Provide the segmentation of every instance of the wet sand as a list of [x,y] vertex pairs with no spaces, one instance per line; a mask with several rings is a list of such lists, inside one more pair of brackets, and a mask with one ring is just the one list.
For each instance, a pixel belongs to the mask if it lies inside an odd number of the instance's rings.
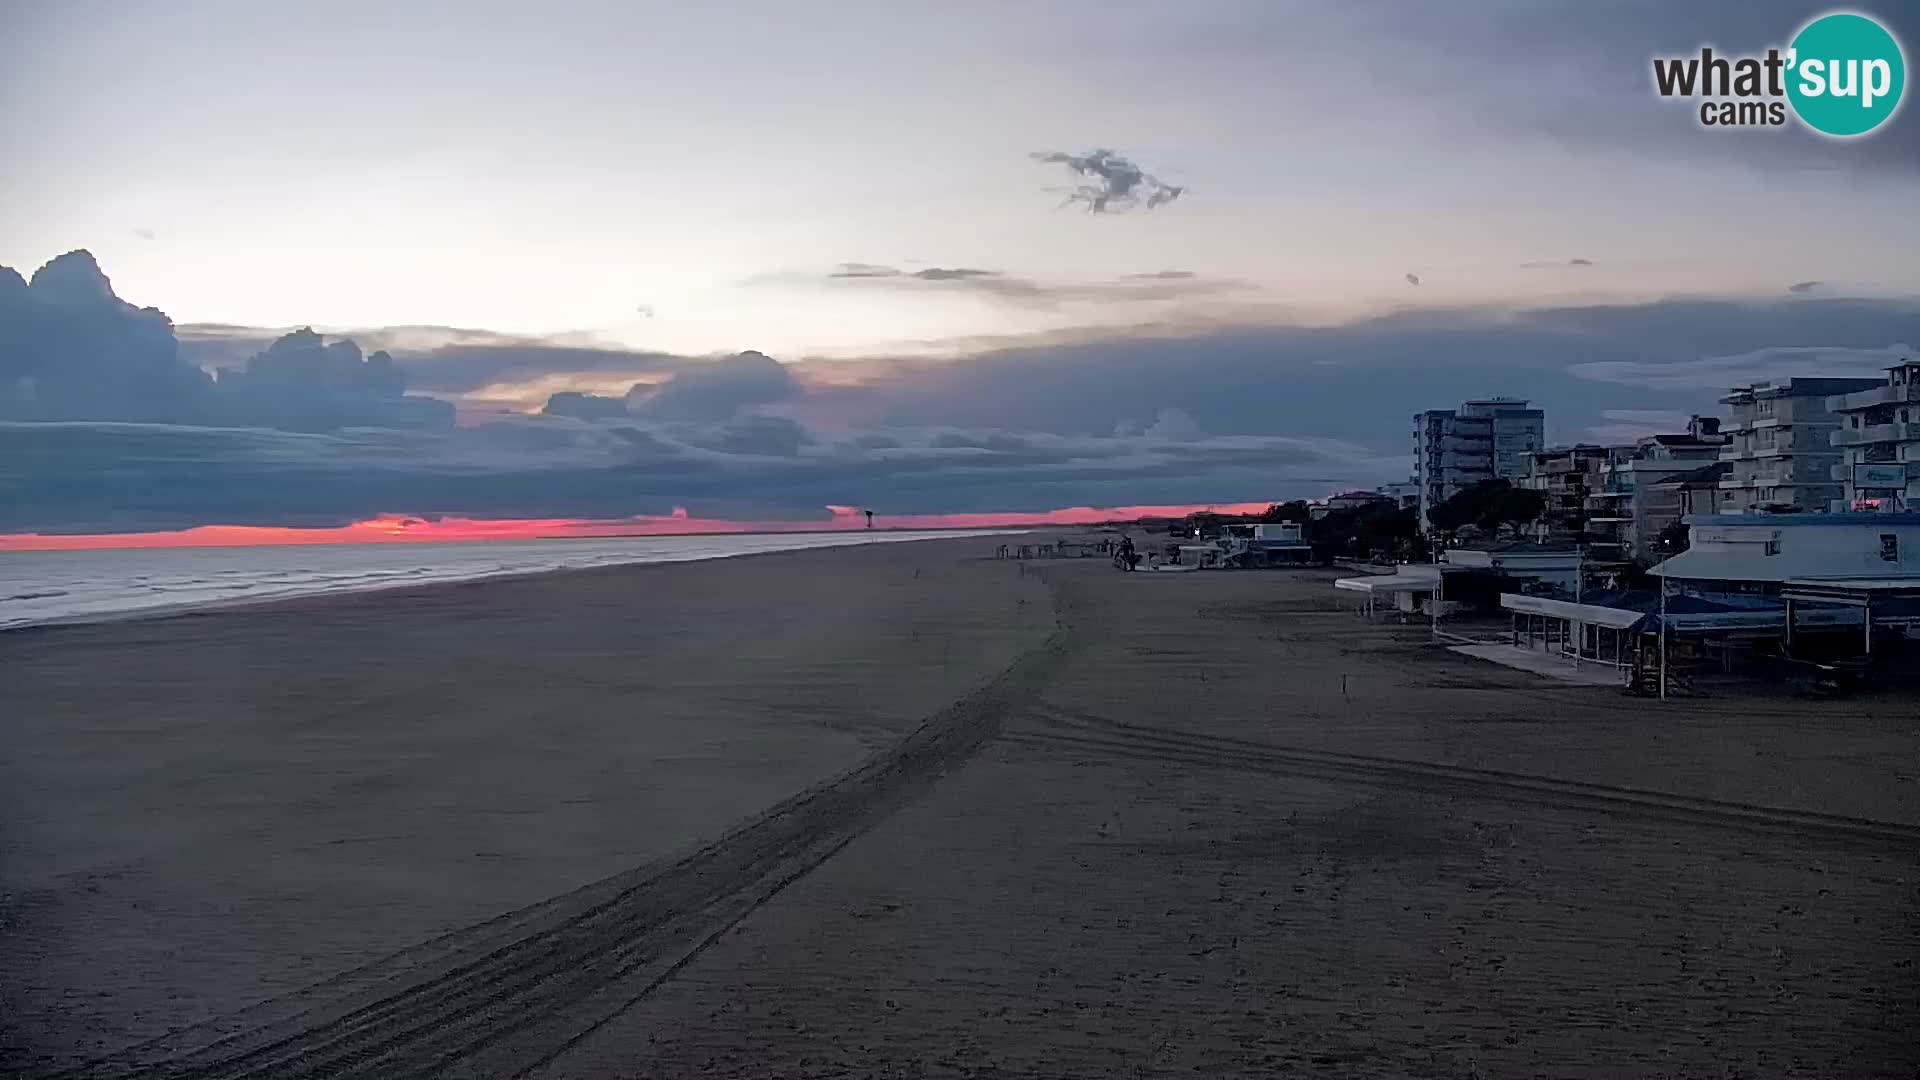
[[[28,956],[42,985],[7,988],[26,1035],[58,1054],[136,1046],[92,1072],[124,1076],[164,1064],[183,1076],[1127,1076],[1913,1076],[1920,1059],[1920,709],[1912,700],[1726,700],[1661,707],[1602,689],[1553,685],[1426,646],[1423,628],[1361,623],[1318,572],[1123,576],[1095,561],[1019,565],[971,558],[992,545],[965,541],[751,559],[702,568],[738,611],[840,602],[883,612],[911,581],[970,618],[964,662],[808,620],[764,635],[758,666],[723,669],[710,654],[727,621],[640,570],[612,572],[592,588],[549,581],[481,586],[401,609],[212,616],[198,620],[0,645],[5,676],[65,719],[7,720],[7,889],[21,848],[55,897],[8,903],[7,968]],[[312,745],[303,771],[278,760],[296,736],[302,654],[356,658],[327,678],[408,687],[405,698],[368,698],[352,737]],[[365,797],[423,809],[401,846],[287,854],[355,821],[351,803]],[[724,714],[665,739],[601,717],[537,739],[523,729],[620,708],[640,693],[665,703],[647,715]],[[594,597],[679,595],[686,610],[611,645]],[[399,759],[378,785],[294,780],[368,740]],[[474,820],[526,819],[514,871],[488,872]],[[837,729],[850,687],[868,685],[865,736],[790,759]],[[623,776],[663,778],[687,760],[706,801],[677,812],[692,790],[623,794]],[[607,821],[633,812],[683,816],[652,845]],[[631,671],[624,653],[645,637],[673,656]],[[559,794],[579,785],[604,801],[574,819]],[[184,877],[225,863],[227,875],[174,896]],[[155,1042],[155,1011],[195,1026]],[[457,659],[428,676],[406,649]],[[543,798],[518,797],[508,779],[531,771]],[[277,892],[236,869],[279,867]],[[149,665],[133,709],[126,663]],[[514,680],[519,663],[571,679]],[[246,854],[216,856],[198,827]],[[776,571],[785,561],[819,563],[817,576]],[[663,753],[705,733],[704,753]],[[572,708],[536,685],[572,686]],[[475,710],[494,722],[459,740]]]

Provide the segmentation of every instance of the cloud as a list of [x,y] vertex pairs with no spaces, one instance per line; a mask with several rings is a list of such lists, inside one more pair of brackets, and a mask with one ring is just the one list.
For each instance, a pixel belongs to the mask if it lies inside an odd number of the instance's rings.
[[904,272],[894,267],[882,265],[852,262],[854,263],[843,263],[828,276],[835,278],[877,278],[900,277]]
[[454,411],[451,404],[432,398],[405,395],[407,379],[383,350],[364,357],[358,345],[350,340],[328,341],[310,329],[300,329],[275,340],[244,367],[219,369],[216,376],[216,397],[220,414],[243,422],[298,431],[324,431],[346,426],[429,427],[451,424]]
[[1787,292],[1795,294],[1805,294],[1813,292],[1823,283],[1818,280],[1805,280],[1788,285]]
[[963,268],[954,269],[930,268],[911,273],[909,276],[917,280],[932,281],[962,281],[982,279],[1003,279],[1003,275],[993,271]]
[[[967,346],[964,356],[780,362],[757,352],[719,359],[634,352],[438,328],[386,328],[352,346],[314,332],[204,331],[244,372],[214,380],[175,353],[165,316],[107,300],[90,276],[62,269],[41,288],[0,272],[0,311],[81,312],[91,338],[63,329],[69,362],[91,372],[75,415],[21,414],[9,397],[0,432],[0,531],[164,528],[206,524],[332,524],[384,515],[614,518],[686,507],[699,516],[763,520],[818,514],[821,505],[879,505],[895,512],[1027,511],[1074,505],[1245,501],[1308,496],[1405,477],[1407,418],[1415,411],[1497,392],[1530,398],[1547,411],[1550,439],[1616,437],[1691,412],[1712,413],[1726,386],[1782,374],[1877,373],[1920,337],[1920,303],[1809,297],[1747,302],[1693,300],[1533,309],[1415,309],[1333,325],[1147,323]],[[459,426],[393,416],[422,372],[481,391],[510,379],[561,386],[639,383],[627,396],[540,393],[545,415],[474,418]],[[918,279],[903,273],[836,286],[964,291],[989,278]],[[151,408],[154,373],[190,376],[194,409]],[[1206,278],[1152,277],[1089,283],[1116,289],[1205,286]],[[7,346],[0,356],[10,374],[40,354]],[[27,321],[0,318],[0,342],[15,343]],[[358,350],[377,342],[394,350],[390,364]]]
[[1593,260],[1575,257],[1562,261],[1531,261],[1520,264],[1523,269],[1555,269],[1588,268],[1594,266]]
[[628,416],[627,404],[624,398],[603,396],[574,391],[563,391],[551,394],[542,410],[544,415],[573,417],[581,419],[602,419]]
[[1141,207],[1150,210],[1175,200],[1184,192],[1185,188],[1167,184],[1148,174],[1130,160],[1111,150],[1097,149],[1078,155],[1062,152],[1037,152],[1030,156],[1039,161],[1065,166],[1077,175],[1091,182],[1073,190],[1062,205],[1084,204],[1090,213],[1106,213]]
[[1144,435],[1148,438],[1185,442],[1194,441],[1203,438],[1205,433],[1190,415],[1177,408],[1162,408],[1158,413],[1155,422],[1145,429]]
[[183,528],[203,524],[322,526],[391,515],[600,519],[667,513],[679,505],[702,517],[811,518],[822,505],[881,505],[893,513],[1036,511],[1077,504],[1119,504],[1136,491],[1156,501],[1225,502],[1317,491],[1331,483],[1360,482],[1382,466],[1352,444],[1276,437],[1224,437],[1177,443],[1151,438],[1079,438],[982,430],[893,431],[883,440],[825,440],[789,421],[755,416],[704,429],[537,416],[433,432],[359,429],[319,434],[174,425],[0,422],[0,479],[14,496],[0,504],[0,532],[90,532]]
[[407,395],[407,377],[384,351],[365,356],[352,340],[328,341],[308,329],[279,336],[235,366],[208,372],[181,353],[172,322],[155,308],[137,308],[119,298],[89,252],[74,251],[50,261],[25,282],[16,271],[0,267],[0,419],[43,421],[81,420],[193,424],[235,424],[319,431],[344,426],[434,427],[452,422],[453,406],[434,398]]
[[739,418],[709,429],[694,429],[682,432],[681,437],[685,444],[727,455],[792,458],[815,440],[810,432],[797,422],[782,417],[749,415]]
[[1415,286],[1421,285],[1421,280],[1419,276],[1411,272],[1404,273],[1404,277],[1408,284]]
[[1575,364],[1568,371],[1581,378],[1653,389],[1723,389],[1760,380],[1781,380],[1794,377],[1883,377],[1885,369],[1915,354],[1909,345],[1899,344],[1876,348],[1855,348],[1827,346],[1763,348],[1739,354],[1705,357],[1662,363],[1618,361]]
[[76,250],[52,260],[25,280],[15,271],[0,266],[0,419],[196,420],[211,416],[212,381],[206,373],[180,358],[169,318],[155,308],[140,308],[119,299],[90,253]]
[[[1707,138],[1692,107],[1657,98],[1650,84],[1650,57],[1695,55],[1709,43],[1718,55],[1736,56],[1784,46],[1794,31],[1828,6],[1803,0],[1703,0],[1677,4],[1642,0],[1605,4],[1555,0],[1527,3],[1478,0],[1459,4],[1331,4],[1307,12],[1290,5],[1247,4],[1203,27],[1181,19],[1174,33],[1112,33],[1124,47],[1105,49],[1107,66],[1122,80],[1143,64],[1178,69],[1210,95],[1230,93],[1254,107],[1287,108],[1280,89],[1270,99],[1253,96],[1277,64],[1305,80],[1334,79],[1346,56],[1365,55],[1372,59],[1370,93],[1323,105],[1321,115],[1348,126],[1399,124],[1452,141],[1584,147],[1670,167],[1675,161],[1736,164],[1777,180],[1788,172],[1867,175],[1890,172],[1905,180],[1920,169],[1920,123],[1892,122],[1866,139],[1833,140],[1798,124],[1749,133],[1756,137]],[[1847,6],[1899,28],[1912,5],[1871,1]]]
[[1628,444],[1648,435],[1681,433],[1685,432],[1693,414],[1681,411],[1650,409],[1610,409],[1601,412],[1605,422],[1588,427],[1585,432],[1585,441],[1607,445]]
[[1528,397],[1547,410],[1550,437],[1573,439],[1611,408],[1713,413],[1726,387],[1809,365],[1795,354],[1760,371],[1738,363],[1700,372],[1700,358],[1740,356],[1768,349],[1865,349],[1871,367],[1903,343],[1920,340],[1920,303],[1785,297],[1766,302],[1688,300],[1533,309],[1412,310],[1334,325],[1135,326],[1107,333],[1007,344],[947,362],[921,360],[871,361],[862,382],[815,385],[782,411],[803,420],[816,415],[854,426],[928,425],[1106,435],[1136,431],[1163,408],[1180,408],[1208,433],[1332,437],[1357,442],[1377,454],[1404,453],[1406,419],[1414,412],[1494,393]]
[[[707,359],[594,343],[580,343],[445,326],[396,326],[353,329],[349,335],[363,346],[388,352],[413,389],[438,394],[464,395],[491,387],[530,383],[558,373],[631,380],[649,376],[663,376],[704,363]],[[260,349],[283,331],[215,324],[187,324],[178,328],[182,354],[203,367],[223,366]]]
[[911,272],[882,264],[844,263],[818,278],[782,274],[761,281],[819,283],[841,288],[884,289],[925,296],[969,295],[1030,308],[1054,308],[1066,304],[1119,304],[1164,301],[1224,294],[1253,288],[1248,283],[1232,279],[1208,277],[1189,271],[1166,271],[1122,275],[1116,279],[1075,282],[1042,282],[990,269],[931,267]]
[[653,419],[692,421],[726,421],[748,408],[783,401],[797,394],[796,381],[785,366],[758,351],[748,351],[723,359],[684,367],[658,386],[636,385],[627,396],[628,409],[636,416]]

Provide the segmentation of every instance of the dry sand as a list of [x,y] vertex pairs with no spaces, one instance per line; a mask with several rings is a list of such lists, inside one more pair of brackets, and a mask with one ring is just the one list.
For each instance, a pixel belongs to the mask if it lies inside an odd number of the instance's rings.
[[977,558],[995,545],[980,539],[593,573],[0,639],[6,713],[4,1006],[17,1067],[34,1076],[111,1051],[88,1075],[448,1077],[1134,1075],[1913,1077],[1920,1061],[1920,710],[1911,699],[1815,703],[1780,698],[1660,707],[1594,688],[1555,686],[1426,646],[1421,629],[1360,623],[1317,572],[1123,576],[1094,561],[1022,566]]

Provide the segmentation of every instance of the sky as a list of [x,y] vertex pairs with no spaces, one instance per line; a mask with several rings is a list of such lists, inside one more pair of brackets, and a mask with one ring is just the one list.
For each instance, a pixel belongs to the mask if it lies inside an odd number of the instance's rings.
[[[398,516],[596,521],[691,512],[702,520],[831,521],[829,506],[874,506],[897,515],[1040,513],[1068,507],[1263,501],[1405,478],[1410,412],[1498,392],[1535,398],[1558,440],[1615,440],[1682,423],[1736,382],[1786,374],[1872,373],[1920,341],[1920,126],[1910,106],[1869,137],[1834,141],[1801,128],[1703,130],[1691,106],[1653,94],[1651,57],[1777,46],[1826,5],[1785,2],[1147,2],[446,4],[14,3],[0,10],[0,266],[0,389],[0,533],[71,534],[225,527],[336,528]],[[1911,8],[1866,5],[1905,41],[1917,40]]]

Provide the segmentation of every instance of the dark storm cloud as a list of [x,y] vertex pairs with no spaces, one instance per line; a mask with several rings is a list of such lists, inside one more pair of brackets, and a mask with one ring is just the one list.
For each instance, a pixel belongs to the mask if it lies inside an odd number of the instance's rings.
[[1033,153],[1033,158],[1044,163],[1062,165],[1087,182],[1073,190],[1062,205],[1083,204],[1091,214],[1110,213],[1139,207],[1150,210],[1175,200],[1184,192],[1185,188],[1167,184],[1148,174],[1134,162],[1109,149],[1094,149],[1081,155],[1057,151]]
[[160,420],[205,418],[211,406],[212,384],[208,375],[179,358],[170,320],[155,308],[138,308],[119,299],[90,254],[80,250],[56,258],[34,273],[30,282],[12,269],[0,267],[0,419],[97,419]]
[[352,340],[328,341],[308,328],[278,338],[242,368],[220,369],[215,379],[222,412],[245,423],[303,431],[323,431],[345,426],[430,427],[451,423],[453,406],[437,399],[406,395],[407,378],[384,351],[365,356]]
[[241,424],[313,431],[355,425],[403,427],[442,425],[451,421],[452,407],[434,399],[406,395],[407,379],[384,352],[365,357],[352,341],[327,341],[308,330],[280,336],[237,367],[220,369],[212,376],[180,353],[172,322],[156,308],[138,308],[120,299],[90,254],[77,250],[53,260],[25,281],[14,271],[0,267],[0,420],[90,420],[200,424]]
[[875,418],[875,423],[1077,433],[1142,432],[1173,408],[1213,435],[1281,433],[1349,439],[1382,454],[1401,450],[1412,412],[1491,394],[1525,395],[1548,410],[1549,431],[1573,439],[1611,408],[1714,412],[1723,387],[1783,373],[1783,349],[1875,351],[1920,341],[1920,303],[1794,297],[1776,302],[1688,301],[1569,307],[1529,311],[1413,311],[1326,327],[1258,326],[1041,344],[999,349],[952,363],[903,361],[867,385],[812,391],[825,409]]
[[1790,284],[1787,289],[1788,293],[1801,294],[1811,293],[1823,283],[1817,280],[1806,280]]
[[747,351],[725,359],[688,365],[658,386],[637,385],[627,394],[628,408],[634,415],[651,419],[689,421],[726,421],[748,408],[784,401],[797,393],[796,380],[785,366],[758,351]]
[[[1414,310],[1332,326],[1155,327],[1032,341],[949,360],[871,358],[818,378],[828,361],[780,362],[752,351],[728,358],[659,357],[655,374],[625,398],[556,394],[545,416],[511,416],[457,429],[399,413],[421,399],[398,395],[407,367],[308,331],[253,350],[247,371],[213,380],[176,356],[164,315],[118,303],[92,275],[63,268],[37,286],[0,272],[0,340],[14,406],[25,378],[41,422],[0,422],[0,531],[100,531],[214,524],[330,524],[383,513],[531,517],[620,517],[688,506],[704,516],[805,516],[830,503],[904,512],[1043,510],[1065,505],[1226,501],[1307,496],[1404,477],[1410,414],[1491,393],[1525,396],[1547,410],[1549,437],[1571,440],[1690,412],[1712,412],[1725,386],[1786,374],[1875,372],[1920,338],[1920,304],[1795,296],[1765,302],[1685,301],[1530,310]],[[604,377],[596,350],[563,350],[528,359],[509,356],[465,384],[566,375],[572,358]],[[56,326],[60,365],[18,343]],[[190,414],[160,391],[177,384],[207,415]],[[59,422],[45,410],[50,399],[85,405]],[[926,288],[966,288],[977,278],[918,282]],[[471,339],[438,347],[511,348]]]
[[749,415],[738,418],[708,429],[686,429],[678,435],[688,445],[727,455],[744,455],[754,457],[793,457],[814,441],[812,434],[800,424],[790,419],[772,416]]
[[1194,444],[976,432],[895,431],[881,439],[828,441],[773,417],[745,418],[707,429],[584,422],[560,417],[522,417],[440,432],[364,429],[318,434],[162,425],[0,422],[0,483],[12,497],[0,502],[0,531],[62,532],[176,528],[208,523],[334,525],[383,513],[606,518],[668,513],[676,504],[714,515],[813,517],[826,505],[879,505],[894,513],[1025,511],[1130,499],[1228,501],[1336,478],[1353,481],[1381,467],[1354,447],[1285,438],[1234,438]]
[[628,416],[627,404],[623,398],[603,396],[573,391],[563,391],[551,394],[542,410],[545,415],[574,417],[581,419],[601,419]]

